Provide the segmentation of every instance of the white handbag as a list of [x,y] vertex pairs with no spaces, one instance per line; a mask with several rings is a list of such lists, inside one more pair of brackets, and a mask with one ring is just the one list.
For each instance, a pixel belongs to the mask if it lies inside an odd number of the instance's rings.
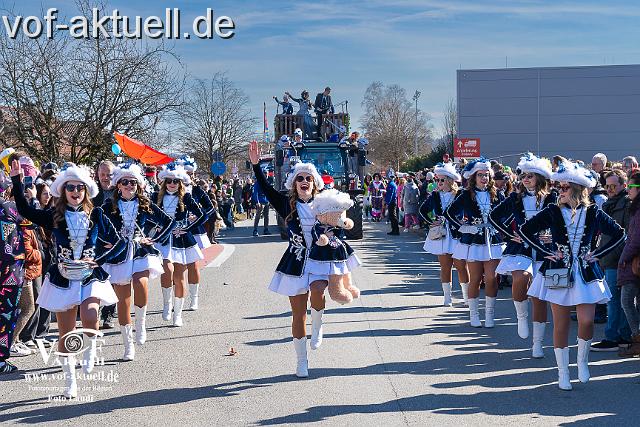
[[428,235],[427,235],[429,240],[440,240],[445,237],[447,235],[445,226],[444,224],[440,224],[429,228]]
[[[547,269],[544,275],[544,286],[549,289],[568,289],[573,287],[574,282],[570,274],[570,268],[563,268]],[[577,230],[579,226],[584,210],[580,210],[580,215],[576,224],[576,233],[574,234],[573,243],[570,247],[571,252],[577,241],[581,241],[582,237],[581,235],[579,240],[577,239],[578,235]]]

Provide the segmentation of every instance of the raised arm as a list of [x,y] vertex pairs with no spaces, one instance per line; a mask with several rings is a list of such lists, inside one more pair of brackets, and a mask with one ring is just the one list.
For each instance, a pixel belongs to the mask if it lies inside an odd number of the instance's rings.
[[[12,192],[18,212],[21,216],[38,225],[48,230],[52,230],[54,226],[53,221],[53,212],[49,209],[39,209],[34,207],[29,204],[24,195],[24,191],[21,174],[14,175],[13,164],[11,177],[13,185]],[[19,163],[17,168],[20,169]],[[14,161],[14,163],[18,163],[18,161]]]
[[259,165],[259,160],[260,154],[258,144],[256,141],[251,141],[249,148],[249,158],[253,166],[253,170],[258,184],[268,200],[274,208],[283,218],[288,216],[290,209],[288,203],[288,199],[286,195],[280,193],[271,186]]

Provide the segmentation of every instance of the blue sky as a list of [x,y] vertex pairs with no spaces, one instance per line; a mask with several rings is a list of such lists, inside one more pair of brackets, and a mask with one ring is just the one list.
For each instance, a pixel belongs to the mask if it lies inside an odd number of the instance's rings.
[[[507,57],[508,67],[626,64],[640,62],[639,25],[640,5],[636,2],[500,0],[486,1],[459,0],[445,1],[433,0],[307,1],[243,0],[176,1],[111,0],[108,7],[127,15],[164,16],[164,7],[179,7],[183,15],[183,26],[212,6],[217,15],[230,15],[237,24],[236,36],[230,40],[180,40],[174,45],[192,77],[206,78],[218,71],[227,71],[230,78],[250,96],[252,110],[260,117],[262,113],[262,102],[267,101],[269,119],[276,111],[272,95],[281,96],[285,89],[295,94],[306,88],[313,96],[327,85],[332,86],[334,103],[348,100],[353,123],[357,126],[361,112],[360,103],[366,88],[373,80],[400,84],[411,95],[416,88],[422,92],[418,107],[430,113],[436,133],[441,131],[441,113],[449,98],[455,97],[456,70],[460,68],[503,68]],[[71,0],[48,0],[45,7],[58,7],[63,15],[72,15],[75,11]],[[39,11],[41,1],[15,2],[17,11],[32,13]]]

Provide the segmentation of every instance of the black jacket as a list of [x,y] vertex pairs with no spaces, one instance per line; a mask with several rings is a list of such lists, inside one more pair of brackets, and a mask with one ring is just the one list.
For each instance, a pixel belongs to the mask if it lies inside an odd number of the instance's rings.
[[331,95],[324,95],[323,93],[319,93],[316,97],[314,104],[314,111],[317,113],[325,114],[329,112],[334,113],[334,107],[332,103]]

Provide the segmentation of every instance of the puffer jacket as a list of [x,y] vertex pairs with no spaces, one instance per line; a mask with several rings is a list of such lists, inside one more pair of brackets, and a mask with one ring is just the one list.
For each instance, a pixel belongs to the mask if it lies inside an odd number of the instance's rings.
[[617,285],[621,286],[633,284],[640,285],[640,277],[634,275],[632,271],[632,261],[634,257],[640,255],[640,208],[636,212],[631,215],[629,226],[629,233],[621,255],[619,259],[617,274]]
[[31,225],[22,225],[25,253],[25,262],[24,266],[25,270],[24,275],[25,280],[31,281],[42,275],[42,255],[37,237]]

